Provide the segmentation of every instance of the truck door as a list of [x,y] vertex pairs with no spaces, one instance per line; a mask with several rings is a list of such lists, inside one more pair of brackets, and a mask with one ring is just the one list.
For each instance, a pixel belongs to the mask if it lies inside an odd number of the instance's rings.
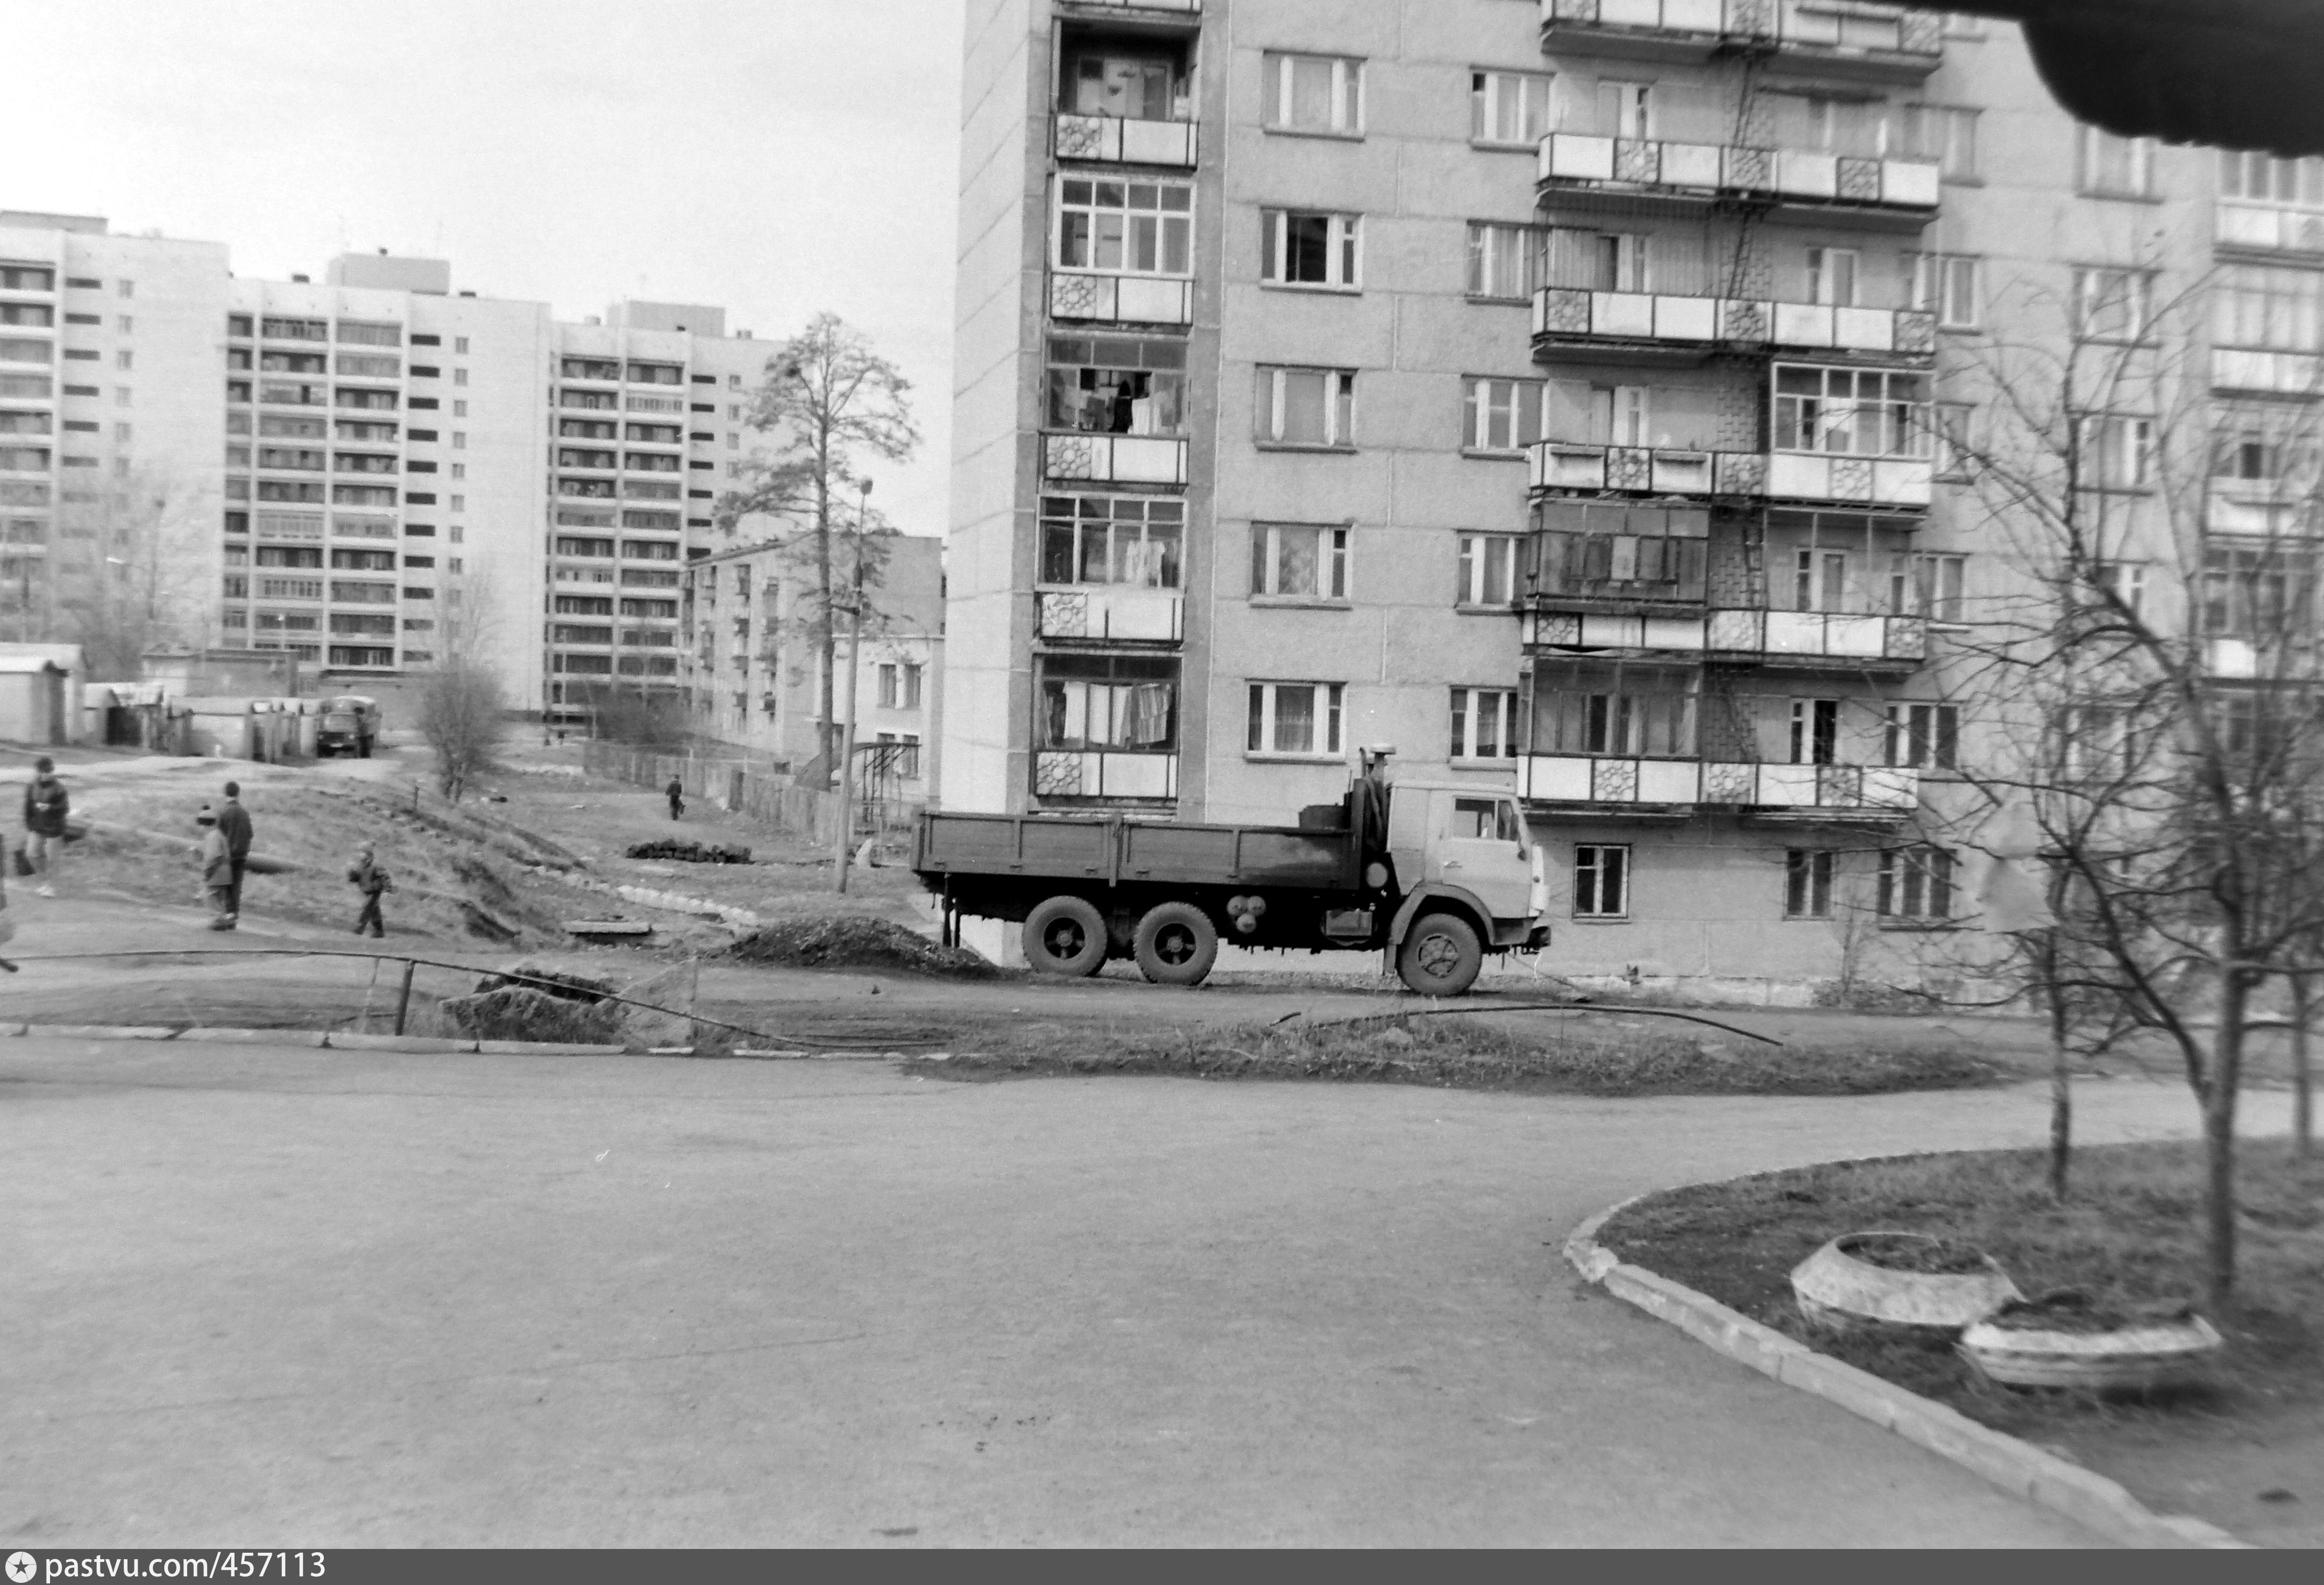
[[1445,820],[1438,825],[1431,858],[1431,878],[1471,891],[1484,903],[1496,921],[1513,921],[1528,917],[1533,879],[1526,827],[1513,798],[1488,794],[1467,797],[1442,791],[1433,796],[1450,802]]

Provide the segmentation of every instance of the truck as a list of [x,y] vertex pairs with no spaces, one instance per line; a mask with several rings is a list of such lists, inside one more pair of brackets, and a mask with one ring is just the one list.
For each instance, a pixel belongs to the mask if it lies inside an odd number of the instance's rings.
[[382,715],[376,701],[369,696],[343,696],[327,698],[318,732],[316,751],[318,758],[350,751],[363,758],[372,757]]
[[1093,976],[1111,959],[1130,959],[1150,982],[1192,987],[1211,972],[1221,942],[1290,951],[1365,950],[1388,952],[1403,983],[1421,995],[1455,996],[1471,988],[1487,954],[1537,953],[1549,944],[1547,880],[1543,852],[1533,842],[1513,793],[1470,785],[1386,780],[1386,749],[1364,751],[1364,768],[1341,802],[1308,806],[1294,826],[1190,823],[1127,815],[923,813],[916,832],[913,870],[944,907],[946,941],[956,942],[962,916],[1017,923],[1028,964],[1038,973]]

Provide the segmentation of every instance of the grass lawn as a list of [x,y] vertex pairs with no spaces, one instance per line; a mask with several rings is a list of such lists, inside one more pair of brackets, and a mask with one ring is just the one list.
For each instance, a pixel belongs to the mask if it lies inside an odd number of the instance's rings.
[[1931,1156],[1823,1165],[1654,1195],[1613,1218],[1600,1237],[1623,1258],[1698,1289],[1755,1319],[2004,1431],[2048,1445],[2119,1479],[2164,1511],[2193,1511],[2253,1540],[2324,1545],[2324,1156],[2299,1158],[2286,1140],[2246,1141],[2240,1147],[2240,1306],[2235,1314],[2211,1316],[2229,1345],[2212,1388],[2163,1399],[2101,1401],[2080,1394],[2019,1392],[1982,1383],[1951,1350],[1831,1337],[1803,1323],[1789,1289],[1789,1271],[1826,1239],[1850,1230],[1900,1228],[1969,1241],[1995,1256],[2025,1293],[2071,1286],[2114,1303],[2191,1298],[2200,1294],[2200,1147],[2179,1142],[2098,1147],[2076,1152],[2069,1203],[2055,1205],[2046,1193],[2046,1153],[2034,1150]]

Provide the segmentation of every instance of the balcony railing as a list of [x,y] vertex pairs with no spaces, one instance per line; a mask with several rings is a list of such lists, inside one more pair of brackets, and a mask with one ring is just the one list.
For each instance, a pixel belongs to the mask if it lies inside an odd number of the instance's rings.
[[1093,797],[1151,800],[1175,799],[1177,795],[1178,756],[1174,753],[1144,753],[1108,751],[1037,751],[1033,757],[1034,793],[1039,797]]
[[1940,197],[1940,170],[1936,161],[1848,155],[1813,150],[1623,138],[1596,134],[1557,132],[1544,136],[1539,146],[1536,180],[1545,192],[1597,188],[1681,196],[1737,196],[1810,206],[1884,210],[1923,219],[1936,209]]
[[2313,482],[2302,484],[2287,480],[2244,479],[2213,477],[2205,505],[2205,527],[2212,532],[2281,538],[2285,536],[2317,537],[2324,529],[2324,501]]
[[1704,50],[1721,44],[1773,45],[1793,65],[1818,62],[1858,75],[1923,77],[1939,63],[1943,47],[1941,13],[1844,0],[1540,0],[1545,41],[1606,46],[1668,43]]
[[2277,253],[2324,254],[2324,212],[2307,209],[2222,199],[2215,209],[2215,241],[2220,246]]
[[1936,324],[1933,313],[1692,295],[1627,293],[1552,286],[1537,290],[1533,301],[1533,332],[1537,345],[1666,343],[1686,347],[1797,348],[1923,356],[1933,355]]
[[1534,488],[1642,495],[1718,496],[1771,501],[1925,507],[1932,498],[1932,465],[1928,460],[1821,454],[1730,452],[1570,443],[1552,440],[1529,447],[1530,484]]
[[1056,116],[1054,144],[1056,156],[1062,161],[1128,163],[1191,169],[1197,163],[1197,127],[1189,122],[1134,119],[1063,113]]
[[1184,640],[1183,598],[1177,591],[1102,585],[1043,590],[1038,594],[1037,636],[1047,640],[1086,640],[1176,643]]
[[1199,14],[1202,8],[1202,0],[1064,0],[1068,9],[1097,11],[1130,10]]
[[1185,439],[1121,435],[1055,434],[1044,436],[1044,475],[1056,480],[1179,484],[1187,483],[1187,443]]
[[1833,661],[1852,667],[1877,663],[1917,664],[1927,657],[1927,622],[1923,617],[1736,608],[1711,610],[1700,616],[1650,615],[1608,613],[1527,612],[1521,635],[1526,645],[1566,649],[1647,650],[1730,659],[1746,658],[1776,664]]
[[1531,801],[1569,805],[1670,806],[1723,806],[1776,812],[1797,811],[1895,819],[1910,814],[1919,806],[1919,772],[1911,769],[1858,766],[1746,763],[1561,755],[1525,755],[1517,762],[1517,796]]
[[2259,392],[2289,395],[2324,395],[2324,355],[2300,352],[2215,347],[2211,353],[2211,382],[2214,389]]
[[1068,321],[1095,321],[1181,326],[1192,323],[1192,281],[1184,280],[1059,271],[1050,277],[1050,312],[1053,318]]

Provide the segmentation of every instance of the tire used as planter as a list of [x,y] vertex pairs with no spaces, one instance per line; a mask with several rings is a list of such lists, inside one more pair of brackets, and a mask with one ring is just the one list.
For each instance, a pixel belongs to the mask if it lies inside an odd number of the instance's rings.
[[2149,1392],[2200,1385],[2225,1341],[2205,1319],[2188,1312],[2155,1316],[2104,1316],[2072,1303],[2060,1304],[2061,1295],[2046,1295],[2039,1301],[2009,1303],[1967,1329],[1958,1345],[1960,1353],[1987,1379],[2015,1387],[2073,1388],[2101,1394]]
[[1398,978],[1412,991],[1427,996],[1450,997],[1464,993],[1477,979],[1482,964],[1482,948],[1475,931],[1467,922],[1451,913],[1427,913],[1413,922],[1399,950],[1397,961]]
[[1021,941],[1028,966],[1037,972],[1072,977],[1086,977],[1097,973],[1105,962],[1109,944],[1105,921],[1096,908],[1082,898],[1061,895],[1046,899],[1032,909],[1023,925]]
[[1146,913],[1138,923],[1133,938],[1134,958],[1146,980],[1156,984],[1191,986],[1200,983],[1213,969],[1220,943],[1213,921],[1198,908],[1184,901],[1162,902]]
[[1931,1343],[1953,1342],[1968,1327],[2020,1293],[2001,1267],[1981,1252],[1923,1234],[1894,1231],[1868,1231],[1842,1235],[1827,1242],[1793,1270],[1792,1283],[1800,1312],[1811,1323],[1833,1331],[1859,1331]]

